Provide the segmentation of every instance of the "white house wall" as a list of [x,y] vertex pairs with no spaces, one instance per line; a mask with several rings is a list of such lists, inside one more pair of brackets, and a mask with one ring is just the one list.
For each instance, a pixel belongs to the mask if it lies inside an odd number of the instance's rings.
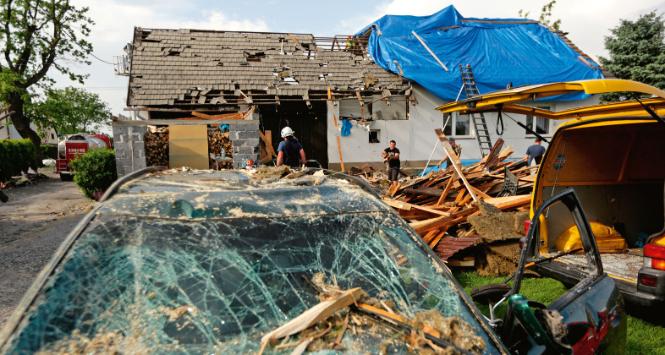
[[[380,130],[379,143],[369,143],[369,134],[367,130],[361,127],[354,121],[350,136],[340,137],[341,147],[344,162],[348,165],[360,165],[366,163],[382,163],[381,152],[387,147],[390,140],[394,138],[401,153],[401,159],[404,166],[422,167],[429,157],[436,142],[434,129],[443,127],[443,115],[434,109],[445,102],[420,87],[414,87],[414,93],[417,104],[409,104],[409,120],[380,120],[369,122],[370,128]],[[526,133],[524,129],[508,118],[505,113],[503,119],[505,128],[502,137],[507,145],[514,149],[513,157],[522,157],[529,145],[533,144],[534,137]],[[332,112],[328,112],[327,126],[328,154],[330,164],[335,167],[340,163],[339,154],[337,149],[336,136],[340,135],[341,125],[336,129],[333,122]],[[469,137],[457,137],[455,141],[462,146],[462,159],[480,159],[481,155],[475,135]],[[559,102],[555,104],[546,103],[538,104],[548,106],[557,111],[598,102],[598,97],[582,101],[570,102]],[[496,133],[496,113],[487,113],[485,115],[492,143],[499,137]],[[444,153],[439,146],[433,155],[433,161],[441,160]],[[526,120],[524,115],[508,114],[513,118],[524,124]],[[564,121],[556,121],[551,120],[551,133]],[[335,117],[339,118],[339,105],[334,105],[334,111]]]

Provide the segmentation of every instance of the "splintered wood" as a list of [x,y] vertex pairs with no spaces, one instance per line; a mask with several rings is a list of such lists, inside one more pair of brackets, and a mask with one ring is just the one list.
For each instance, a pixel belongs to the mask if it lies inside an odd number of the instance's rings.
[[[537,168],[527,166],[525,159],[515,160],[508,159],[514,151],[509,148],[503,148],[503,140],[499,139],[489,154],[479,162],[469,166],[463,167],[443,132],[437,129],[436,134],[443,146],[446,154],[442,162],[449,158],[448,167],[444,170],[432,172],[425,176],[402,180],[399,184],[388,191],[383,200],[399,213],[435,252],[445,260],[454,255],[460,250],[484,243],[484,238],[467,222],[470,216],[484,217],[479,211],[479,202],[493,206],[500,211],[528,211],[533,183],[532,174]],[[473,242],[463,243],[458,238],[473,238]],[[454,247],[459,250],[447,250]]]

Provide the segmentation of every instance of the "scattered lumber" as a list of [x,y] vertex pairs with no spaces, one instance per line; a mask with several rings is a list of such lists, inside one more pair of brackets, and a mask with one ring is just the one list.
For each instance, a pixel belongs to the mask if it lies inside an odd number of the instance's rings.
[[[432,172],[425,176],[404,179],[385,193],[384,202],[396,210],[437,254],[452,265],[478,265],[487,268],[487,262],[470,261],[470,254],[461,252],[468,248],[495,253],[496,248],[491,245],[496,242],[516,243],[522,228],[518,220],[526,218],[530,203],[535,171],[533,167],[527,167],[525,159],[509,159],[514,150],[504,146],[503,140],[498,139],[489,154],[477,163],[467,166],[463,166],[442,131],[438,129],[434,132],[444,148],[445,154],[443,161],[449,160],[447,169]],[[468,221],[472,219],[482,229],[482,234]],[[517,195],[510,184],[511,177],[517,184]],[[504,237],[505,233],[516,235],[517,239]],[[516,249],[511,246],[504,248],[511,251]],[[470,239],[466,243],[463,238]]]
[[261,340],[260,354],[264,352],[268,344],[280,339],[300,332],[323,320],[327,319],[338,311],[347,307],[355,303],[361,298],[367,295],[361,288],[353,288],[342,293],[333,299],[323,301],[309,309],[290,321],[276,329],[264,335]]

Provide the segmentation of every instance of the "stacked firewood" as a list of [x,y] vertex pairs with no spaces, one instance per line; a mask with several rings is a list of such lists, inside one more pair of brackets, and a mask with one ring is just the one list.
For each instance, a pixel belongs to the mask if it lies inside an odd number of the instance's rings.
[[503,140],[499,140],[490,153],[478,163],[463,168],[459,163],[459,159],[449,147],[447,140],[441,133],[439,137],[452,162],[446,169],[430,173],[426,176],[407,179],[391,186],[383,200],[395,209],[415,230],[430,247],[445,260],[467,266],[477,266],[472,257],[467,263],[460,263],[465,257],[463,253],[457,253],[465,249],[486,245],[490,245],[495,242],[517,241],[522,233],[522,221],[528,217],[528,211],[531,198],[530,194],[535,178],[535,167],[528,167],[524,159],[516,160],[509,159],[513,151],[509,148],[502,149]]
[[[211,169],[233,169],[233,159],[232,161],[233,152],[232,143],[229,137],[229,132],[222,132],[218,127],[209,127],[208,130],[209,163]],[[213,160],[213,156],[217,159],[217,163]]]
[[147,166],[169,166],[169,132],[167,126],[158,127],[156,126],[148,126],[148,129],[144,136],[145,154]]
[[[147,166],[169,166],[169,130],[168,126],[149,126],[144,138],[146,161]],[[208,145],[209,167],[212,169],[233,169],[233,163],[232,158],[233,154],[232,143],[229,136],[229,132],[222,132],[217,126],[212,126],[208,128]],[[217,163],[213,158],[217,159]]]

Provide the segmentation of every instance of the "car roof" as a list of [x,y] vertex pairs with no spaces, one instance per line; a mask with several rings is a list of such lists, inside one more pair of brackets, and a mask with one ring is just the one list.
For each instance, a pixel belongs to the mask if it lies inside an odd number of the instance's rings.
[[177,169],[149,172],[122,184],[113,194],[104,198],[105,201],[99,211],[100,214],[124,215],[128,214],[158,218],[200,218],[211,219],[234,218],[266,218],[333,215],[343,213],[390,212],[391,210],[363,186],[344,175],[325,175],[321,169],[318,174],[311,171],[282,176],[284,170],[265,168],[254,172],[239,170],[216,171],[210,170],[189,170]]
[[[649,113],[644,108],[643,104],[649,107],[660,115],[665,114],[665,91],[646,84],[630,80],[614,79],[597,79],[566,82],[550,83],[526,86],[473,96],[467,99],[448,103],[436,108],[440,111],[446,113],[457,112],[461,114],[486,111],[498,111],[521,114],[531,114],[550,119],[595,119],[601,117],[614,117],[618,116],[635,117],[650,117]],[[518,104],[520,102],[531,102],[537,100],[543,100],[557,96],[576,93],[595,94],[620,93],[627,92],[653,96],[652,98],[641,100],[632,100],[579,107],[563,111],[556,112]]]

